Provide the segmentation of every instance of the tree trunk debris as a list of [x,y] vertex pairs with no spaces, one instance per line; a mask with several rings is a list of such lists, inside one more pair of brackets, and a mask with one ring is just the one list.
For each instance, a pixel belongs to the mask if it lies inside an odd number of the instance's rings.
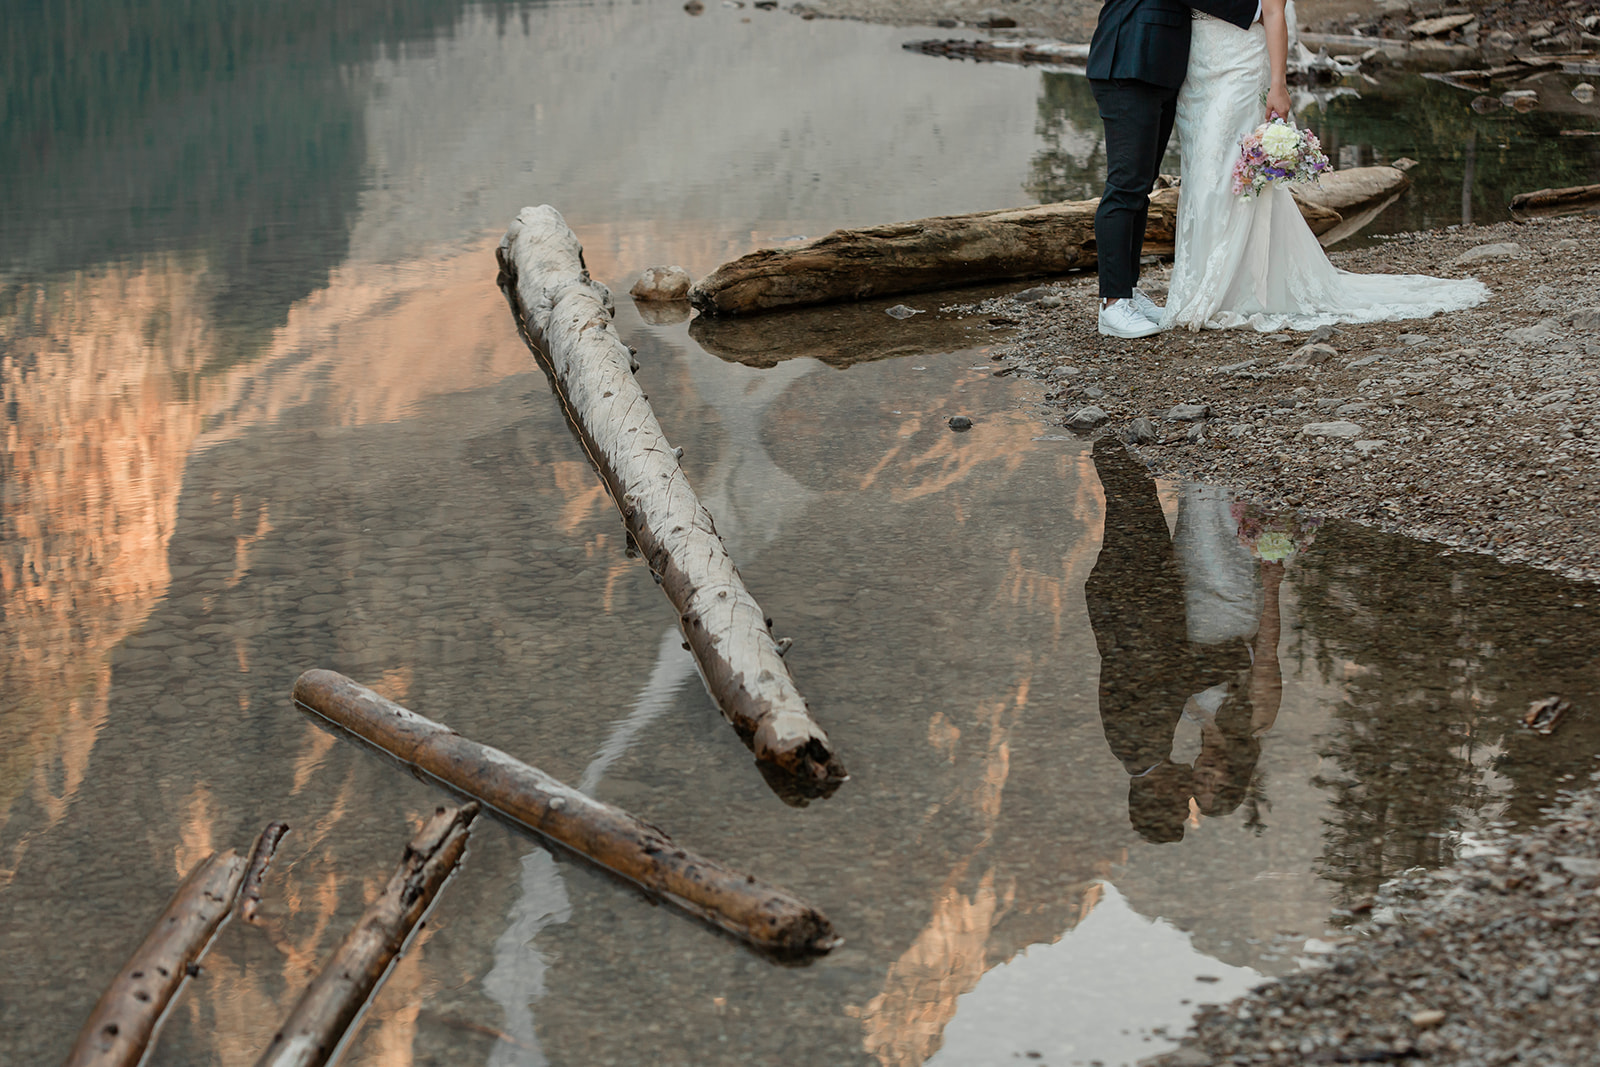
[[310,670],[301,675],[294,687],[295,702],[452,789],[474,797],[505,816],[754,945],[785,956],[823,953],[841,943],[826,917],[784,891],[677,847],[664,831],[618,808],[599,802],[496,749],[474,742],[381,696],[330,670]]
[[[856,230],[845,230],[779,249],[760,249],[723,265],[691,288],[690,299],[704,314],[743,315],[779,308],[862,300],[873,297],[955,288],[990,281],[1062,274],[1096,265],[1094,218],[1098,199],[923,219]],[[1143,250],[1148,254],[1172,255],[1179,189],[1163,189],[1151,195]],[[1341,220],[1337,212],[1303,202],[1299,205],[1314,233],[1325,232]]]
[[278,847],[289,828],[288,824],[281,822],[273,822],[266,827],[258,837],[252,850],[240,891],[236,912],[241,920],[251,924],[255,923],[261,900],[260,892],[263,879],[275,856]]
[[161,1017],[232,908],[244,876],[245,862],[231,849],[224,853],[214,853],[195,867],[183,881],[156,924],[95,1005],[65,1063],[69,1067],[132,1067],[142,1060]]
[[257,1063],[257,1067],[315,1067],[330,1061],[347,1033],[462,856],[479,806],[471,802],[458,808],[439,807],[411,841],[382,894],[370,906],[306,990]]
[[531,347],[545,362],[570,419],[621,512],[626,528],[677,611],[681,628],[711,695],[759,760],[773,763],[824,794],[847,776],[826,734],[812,717],[785,664],[763,610],[744,585],[715,528],[713,518],[697,498],[633,374],[631,353],[614,332],[609,290],[589,278],[577,238],[554,208],[547,205],[523,209],[498,247],[502,283]]
[[1510,208],[1513,213],[1528,214],[1550,214],[1577,211],[1600,205],[1600,184],[1553,189],[1546,189],[1515,195],[1510,202]]

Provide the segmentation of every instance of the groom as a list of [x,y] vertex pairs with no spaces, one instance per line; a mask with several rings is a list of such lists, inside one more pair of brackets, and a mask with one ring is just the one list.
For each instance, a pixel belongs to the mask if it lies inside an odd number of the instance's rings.
[[1136,288],[1150,194],[1173,127],[1178,92],[1187,71],[1192,10],[1209,14],[1247,30],[1260,15],[1260,0],[1104,0],[1090,48],[1087,73],[1105,129],[1108,180],[1094,220],[1099,266],[1099,334],[1127,338],[1145,337],[1158,332],[1161,308]]

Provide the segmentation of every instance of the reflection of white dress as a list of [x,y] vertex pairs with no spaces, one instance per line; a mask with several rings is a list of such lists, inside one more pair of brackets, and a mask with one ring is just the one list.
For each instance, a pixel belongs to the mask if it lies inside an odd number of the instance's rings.
[[[1246,201],[1231,193],[1231,173],[1241,138],[1261,123],[1270,76],[1265,31],[1259,22],[1247,31],[1217,19],[1194,19],[1189,67],[1178,101],[1175,127],[1180,141],[1183,171],[1173,271],[1164,323],[1193,329],[1250,326],[1262,332],[1281,329],[1309,330],[1324,324],[1419,318],[1472,306],[1488,298],[1487,288],[1475,280],[1449,280],[1417,275],[1359,275],[1332,267],[1286,189],[1273,183],[1258,197]],[[1287,18],[1294,25],[1293,4]]]

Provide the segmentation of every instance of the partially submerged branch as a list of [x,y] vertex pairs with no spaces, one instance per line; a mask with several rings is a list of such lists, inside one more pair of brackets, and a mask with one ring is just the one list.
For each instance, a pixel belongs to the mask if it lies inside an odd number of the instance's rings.
[[847,776],[825,732],[813,719],[786,666],[760,606],[745,587],[707,511],[696,496],[633,374],[631,355],[613,329],[609,291],[589,278],[578,241],[554,207],[524,208],[507,233],[498,251],[506,288],[531,347],[545,361],[572,422],[622,514],[627,529],[678,612],[679,623],[711,695],[759,760],[771,762],[824,792]]
[[[1061,274],[1097,265],[1094,220],[1098,199],[930,218],[853,230],[837,230],[825,236],[778,249],[760,249],[723,265],[691,288],[691,300],[704,314],[743,315],[779,308],[863,300],[874,297],[956,288],[986,282]],[[1149,254],[1173,254],[1179,191],[1165,188],[1151,195],[1143,250]],[[1300,210],[1315,233],[1322,233],[1340,222],[1338,212],[1300,201]]]
[[382,894],[374,901],[304,993],[260,1059],[257,1067],[314,1067],[328,1062],[461,858],[479,805],[470,803],[458,808],[440,807],[413,838]]
[[237,913],[242,920],[249,923],[255,923],[260,903],[261,884],[283,838],[289,829],[288,823],[274,822],[267,826],[257,838],[250,857],[239,895]]
[[311,670],[299,676],[293,694],[299,704],[455,790],[474,797],[511,819],[760,948],[789,955],[825,952],[841,943],[825,916],[782,890],[676,846],[664,831],[622,810],[593,799],[498,750],[470,740],[395,703],[333,671]]
[[97,1002],[65,1062],[68,1067],[131,1067],[141,1062],[161,1017],[233,906],[244,875],[245,863],[233,850],[211,855],[189,873],[148,935]]

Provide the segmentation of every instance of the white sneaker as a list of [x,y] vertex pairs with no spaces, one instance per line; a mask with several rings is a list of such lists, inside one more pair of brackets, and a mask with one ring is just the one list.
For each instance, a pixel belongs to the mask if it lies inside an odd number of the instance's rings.
[[1120,299],[1111,305],[1100,307],[1098,318],[1098,332],[1102,335],[1131,339],[1146,337],[1159,332],[1161,327],[1138,312],[1130,299]]
[[1144,317],[1154,323],[1160,323],[1164,310],[1139,289],[1135,287],[1132,291],[1131,302],[1136,310]]

